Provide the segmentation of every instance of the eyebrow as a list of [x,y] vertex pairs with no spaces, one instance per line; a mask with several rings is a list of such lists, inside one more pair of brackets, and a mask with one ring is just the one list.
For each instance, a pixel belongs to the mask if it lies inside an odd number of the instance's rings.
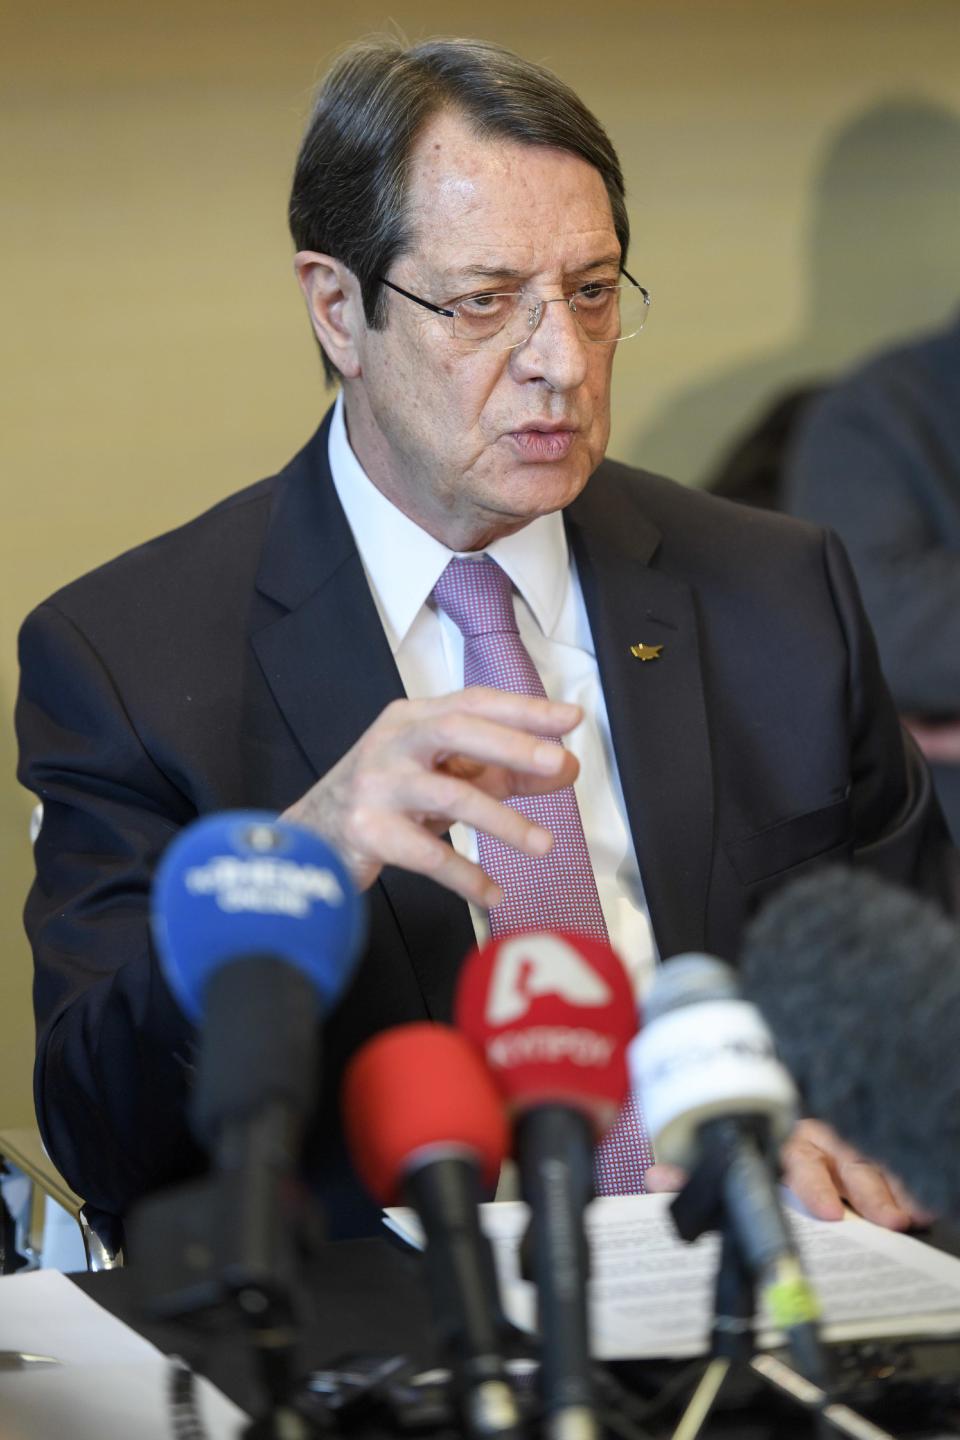
[[[529,273],[506,265],[472,265],[443,272],[444,279],[451,284],[467,283],[474,278],[482,279],[523,281],[529,278]],[[619,272],[621,261],[619,253],[612,254],[591,260],[580,266],[573,267],[564,274],[581,275],[615,265]]]

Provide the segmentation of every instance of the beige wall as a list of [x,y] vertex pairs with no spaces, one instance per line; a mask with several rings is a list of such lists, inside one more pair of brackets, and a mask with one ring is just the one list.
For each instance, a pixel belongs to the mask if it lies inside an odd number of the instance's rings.
[[[312,85],[337,47],[393,18],[411,37],[460,31],[495,38],[559,69],[606,121],[626,165],[635,237],[630,268],[655,294],[650,329],[619,358],[613,452],[694,479],[770,389],[833,367],[885,334],[929,322],[952,304],[958,238],[955,124],[960,113],[960,52],[957,0],[599,0],[594,4],[441,3],[262,0],[48,0],[5,21],[0,73],[0,244],[3,494],[0,582],[0,694],[4,716],[13,705],[15,628],[25,611],[60,583],[280,465],[309,433],[326,403],[292,278],[284,219],[285,189]],[[13,784],[13,733],[7,720],[0,732],[0,827],[3,882],[0,943],[0,1123],[29,1116],[29,960],[18,915],[30,868],[25,826],[31,802]],[[912,102],[899,119],[875,108],[893,96]],[[873,115],[838,144],[854,119]]]

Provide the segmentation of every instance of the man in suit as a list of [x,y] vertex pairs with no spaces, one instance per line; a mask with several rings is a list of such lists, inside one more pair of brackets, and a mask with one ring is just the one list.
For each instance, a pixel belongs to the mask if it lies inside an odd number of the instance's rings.
[[803,417],[788,451],[784,495],[790,512],[833,527],[847,545],[877,638],[883,668],[895,700],[931,766],[937,793],[956,842],[960,842],[960,315],[943,328],[875,354],[824,393]]
[[[477,862],[484,834],[510,852],[548,861],[553,837],[519,796],[573,794],[606,927],[643,988],[659,956],[701,947],[734,959],[749,908],[773,886],[826,856],[861,859],[894,878],[935,890],[946,841],[922,762],[904,744],[842,551],[821,531],[730,505],[605,460],[612,358],[641,324],[647,296],[625,270],[629,235],[619,163],[599,123],[557,78],[493,46],[437,41],[408,50],[384,43],[348,51],[326,79],[300,153],[290,207],[298,276],[329,375],[339,377],[342,395],[314,438],[280,475],[240,492],[209,513],[67,587],[29,618],[22,633],[21,776],[46,807],[27,919],[37,953],[37,1113],[51,1152],[75,1187],[103,1208],[123,1212],[138,1195],[201,1165],[184,1123],[196,1038],[163,985],[145,921],[151,875],[165,843],[199,812],[260,805],[313,828],[334,842],[369,898],[370,939],[358,973],[327,1031],[320,1112],[308,1147],[335,1234],[371,1224],[343,1155],[336,1113],[338,1076],[345,1059],[369,1033],[415,1017],[447,1018],[460,958],[512,896],[509,868],[496,877]],[[435,589],[455,558],[486,556],[506,583],[520,638],[546,695],[463,685],[464,636]],[[839,1215],[841,1194],[885,1224],[907,1225],[911,1213],[895,1184],[811,1121],[787,1147],[787,1177],[820,1214]]]

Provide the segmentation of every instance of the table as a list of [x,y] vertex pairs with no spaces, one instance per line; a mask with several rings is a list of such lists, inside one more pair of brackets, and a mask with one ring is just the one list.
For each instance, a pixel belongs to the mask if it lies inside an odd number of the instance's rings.
[[[337,1357],[352,1353],[404,1354],[425,1367],[434,1361],[428,1301],[421,1282],[419,1257],[387,1239],[336,1242],[321,1246],[311,1270],[309,1313],[305,1317],[302,1357],[305,1369],[328,1368]],[[214,1334],[186,1343],[183,1330],[144,1319],[139,1309],[135,1274],[129,1269],[71,1278],[92,1297],[166,1351],[183,1355],[247,1412],[256,1406],[257,1396],[246,1347],[236,1339]],[[784,1408],[760,1383],[734,1388],[728,1402],[731,1408],[717,1412],[703,1433],[704,1440],[799,1440],[812,1434],[811,1422],[799,1412]],[[613,1366],[616,1377],[637,1388],[655,1388],[678,1369],[668,1362],[661,1365]],[[926,1440],[960,1432],[917,1422],[912,1429],[897,1428],[906,1440]],[[960,1247],[960,1231],[950,1225],[937,1228],[933,1238],[956,1253]],[[956,1347],[952,1372],[960,1376],[960,1347]]]

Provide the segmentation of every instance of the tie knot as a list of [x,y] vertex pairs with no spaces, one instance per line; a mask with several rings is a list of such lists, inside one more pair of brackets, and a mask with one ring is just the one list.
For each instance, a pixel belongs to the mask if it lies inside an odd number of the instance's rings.
[[499,632],[517,634],[518,630],[513,605],[511,580],[498,564],[485,554],[476,560],[456,556],[451,560],[435,586],[433,593],[436,602],[458,627],[464,636],[475,636]]

